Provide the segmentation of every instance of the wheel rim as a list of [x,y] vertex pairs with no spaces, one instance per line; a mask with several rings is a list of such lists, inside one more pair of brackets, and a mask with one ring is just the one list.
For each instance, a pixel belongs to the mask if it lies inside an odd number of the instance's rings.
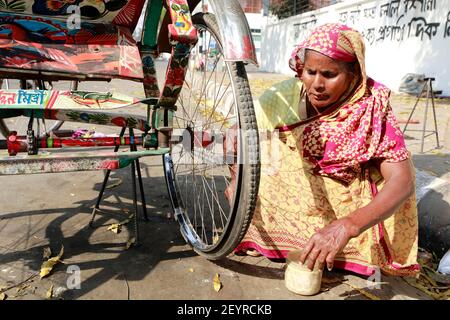
[[[192,51],[185,82],[178,103],[178,110],[174,117],[174,132],[183,135],[183,142],[172,146],[171,159],[167,161],[166,173],[170,169],[172,180],[173,190],[169,190],[174,204],[175,213],[180,224],[183,236],[196,248],[205,252],[214,250],[224,241],[235,211],[237,195],[239,192],[240,166],[236,165],[241,157],[241,137],[239,131],[234,129],[240,127],[239,122],[237,103],[230,67],[224,60],[220,44],[216,37],[204,25],[197,25],[200,40]],[[237,154],[232,153],[230,146],[223,146],[232,141],[232,134],[236,134],[236,146]],[[230,189],[232,181],[232,170],[235,175],[235,187]],[[228,187],[228,196],[224,195]]]

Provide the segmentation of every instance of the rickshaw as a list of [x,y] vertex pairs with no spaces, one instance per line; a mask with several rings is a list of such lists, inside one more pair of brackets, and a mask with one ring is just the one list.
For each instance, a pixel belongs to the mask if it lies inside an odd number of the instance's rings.
[[[209,7],[213,13],[208,12],[200,0],[60,0],[0,0],[0,76],[4,85],[0,90],[0,130],[5,139],[0,140],[0,175],[34,174],[99,170],[106,170],[103,185],[92,213],[93,220],[111,171],[131,166],[136,239],[138,234],[136,175],[139,185],[145,218],[147,218],[139,158],[160,155],[175,219],[179,222],[181,234],[197,253],[211,259],[222,259],[237,246],[247,229],[255,207],[260,173],[257,125],[245,66],[249,63],[257,64],[251,32],[238,0],[209,0]],[[78,90],[78,84],[93,81],[109,81],[119,79],[142,83],[146,97],[133,97],[123,92],[95,92]],[[120,133],[101,137],[78,135],[61,127],[68,122],[104,125],[120,128]],[[158,85],[155,62],[162,53],[170,53],[163,86]],[[25,116],[27,123],[25,132],[18,132],[6,119]],[[120,111],[139,106],[146,106],[146,115],[139,115]],[[138,42],[132,37],[141,16],[143,22]],[[66,81],[70,83],[68,90],[55,90],[53,84]],[[7,85],[12,78],[21,86],[14,89]]]

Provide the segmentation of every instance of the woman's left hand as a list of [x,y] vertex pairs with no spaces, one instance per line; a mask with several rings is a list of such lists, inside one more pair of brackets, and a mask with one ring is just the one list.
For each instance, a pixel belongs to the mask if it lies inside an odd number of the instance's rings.
[[311,270],[313,270],[317,260],[319,269],[323,269],[326,262],[328,270],[332,269],[335,257],[347,244],[352,237],[356,237],[358,233],[357,229],[349,218],[343,218],[334,221],[327,226],[318,231],[317,233],[312,236],[302,251],[300,258],[300,262],[305,265]]
[[381,191],[377,193],[373,200],[365,206],[356,210],[349,215],[343,218],[334,221],[313,235],[306,245],[299,260],[312,270],[316,262],[321,269],[327,264],[329,271],[333,266],[334,260],[337,254],[341,252],[351,238],[356,237],[363,232],[374,225],[383,221],[392,215],[399,206],[403,202],[414,193],[414,168],[411,159],[398,162],[390,162],[384,159],[379,165],[381,174],[385,180],[385,184]]

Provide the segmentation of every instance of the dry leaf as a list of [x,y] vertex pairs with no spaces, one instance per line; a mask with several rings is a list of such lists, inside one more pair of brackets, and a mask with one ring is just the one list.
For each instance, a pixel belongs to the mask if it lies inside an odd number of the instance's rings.
[[50,258],[52,253],[50,248],[49,247],[45,247],[43,251],[43,259],[45,260]]
[[441,294],[441,300],[450,300],[450,289],[447,290]]
[[107,189],[111,189],[118,186],[122,184],[122,182],[123,182],[121,178],[118,178],[117,181],[110,184],[105,187]]
[[222,282],[221,284],[220,278],[218,273],[217,272],[213,279],[213,283],[214,289],[217,293],[218,292],[220,291],[222,287]]
[[2,292],[1,294],[0,292],[0,301],[5,300],[6,300],[7,296],[6,294]]
[[446,274],[443,274],[435,272],[431,276],[436,282],[447,285],[448,288],[450,285],[450,275]]
[[434,262],[439,260],[436,256],[434,252],[429,253],[425,250],[419,247],[419,262],[422,267],[419,274],[414,278],[403,278],[407,283],[433,298],[437,300],[443,300],[448,299],[450,292],[450,277],[446,277],[440,274],[435,270],[437,266]]
[[379,297],[366,291],[361,288],[356,287],[349,283],[344,283],[347,285],[351,287],[359,292],[366,297],[372,300],[382,300]]
[[61,262],[61,260],[60,260],[62,256],[64,251],[64,247],[62,246],[59,254],[56,256],[49,259],[42,264],[40,272],[40,277],[41,279],[49,274],[53,268],[57,263]]
[[134,237],[128,240],[126,245],[126,249],[129,249],[136,241],[136,240]]
[[46,294],[46,299],[51,299],[53,296],[53,283],[48,290]]
[[440,295],[430,290],[425,286],[417,282],[416,279],[412,278],[404,278],[406,282],[407,282],[412,286],[420,290],[426,294],[437,300],[438,300],[442,297]]
[[112,232],[117,234],[121,232],[121,225],[117,223],[113,224],[111,224],[108,228],[107,230],[112,231]]
[[424,267],[418,277],[419,278],[403,278],[407,283],[423,292],[428,295],[437,300],[444,300],[449,298],[450,292],[450,286],[442,286],[438,285],[434,278],[433,280],[433,275],[438,275],[435,271],[428,267]]
[[110,225],[107,230],[109,230],[117,234],[121,232],[121,227],[124,225],[128,224],[134,216],[134,214],[130,214],[127,219],[123,220],[122,222],[116,223]]
[[430,282],[432,286],[437,287],[438,287],[438,285],[435,280],[430,277],[427,273],[428,272],[422,273],[424,272],[420,273],[420,275],[424,277],[427,281],[428,279],[429,284]]

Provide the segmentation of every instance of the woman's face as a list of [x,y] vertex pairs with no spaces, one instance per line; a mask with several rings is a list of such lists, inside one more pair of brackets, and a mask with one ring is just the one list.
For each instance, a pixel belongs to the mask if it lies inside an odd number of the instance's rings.
[[302,74],[302,80],[306,88],[306,92],[312,105],[318,109],[325,109],[335,103],[346,91],[350,85],[354,76],[343,63],[341,63],[313,50],[306,50],[304,68]]

